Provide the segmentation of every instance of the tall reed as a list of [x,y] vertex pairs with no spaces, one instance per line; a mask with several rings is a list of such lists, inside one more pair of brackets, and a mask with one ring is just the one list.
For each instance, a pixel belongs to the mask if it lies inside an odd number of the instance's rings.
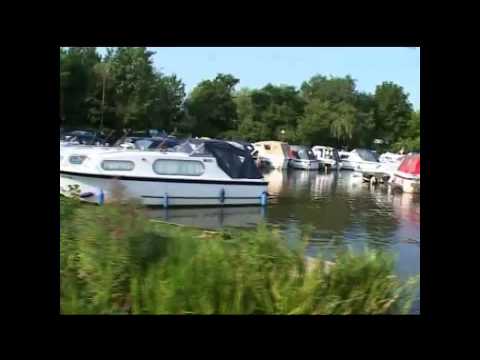
[[311,266],[307,266],[303,248],[289,249],[280,233],[262,224],[254,231],[231,230],[218,233],[151,223],[143,216],[141,207],[133,205],[80,206],[75,200],[61,199],[61,312],[67,314],[396,314],[409,312],[419,278],[413,278],[402,283],[394,274],[394,258],[390,255],[371,250],[357,255],[347,251],[337,255],[333,266],[319,256]]

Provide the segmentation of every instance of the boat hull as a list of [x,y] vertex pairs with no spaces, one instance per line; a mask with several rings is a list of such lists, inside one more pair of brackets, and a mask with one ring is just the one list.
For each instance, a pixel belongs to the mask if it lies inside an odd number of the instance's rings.
[[263,161],[266,161],[270,166],[271,167],[275,169],[285,169],[288,167],[289,161],[288,159],[283,157],[267,156],[263,156],[259,158]]
[[363,172],[377,172],[381,169],[381,164],[375,162],[361,161],[343,160],[341,169],[344,170],[349,170]]
[[393,176],[390,181],[391,186],[394,188],[400,188],[403,192],[408,193],[420,193],[420,178],[414,175],[409,174],[400,172],[396,172]]
[[305,170],[318,170],[319,168],[319,162],[314,160],[305,160],[291,159],[289,163],[290,168]]
[[109,202],[119,200],[136,200],[145,205],[154,206],[210,206],[233,205],[262,205],[262,194],[267,191],[267,182],[230,181],[202,180],[190,180],[166,178],[136,179],[105,177],[88,174],[76,174],[60,171],[60,193],[67,196],[71,196],[70,189],[77,188],[77,194],[85,201],[95,203]]

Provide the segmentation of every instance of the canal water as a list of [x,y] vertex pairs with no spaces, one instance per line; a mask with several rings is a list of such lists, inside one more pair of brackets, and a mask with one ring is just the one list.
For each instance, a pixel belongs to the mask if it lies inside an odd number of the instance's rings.
[[[264,174],[265,178],[269,183],[268,192],[270,196],[268,208],[255,207],[184,208],[154,209],[149,210],[149,216],[173,223],[197,226],[214,229],[231,226],[240,227],[254,227],[262,220],[279,228],[284,234],[288,242],[293,244],[307,231],[311,239],[306,254],[313,255],[321,249],[323,254],[333,256],[337,250],[349,248],[355,251],[367,248],[387,250],[393,252],[397,259],[397,272],[402,279],[420,273],[420,196],[412,194],[391,193],[387,185],[372,186],[348,171],[333,172],[329,173],[288,169],[283,171],[274,170]],[[412,312],[419,313],[419,301],[415,302]]]

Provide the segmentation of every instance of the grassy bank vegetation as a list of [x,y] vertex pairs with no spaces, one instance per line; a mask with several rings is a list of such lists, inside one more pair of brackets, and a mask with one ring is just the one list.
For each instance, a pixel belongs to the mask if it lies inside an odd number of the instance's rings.
[[60,305],[62,314],[396,314],[409,312],[418,278],[402,282],[394,274],[394,259],[389,255],[372,251],[356,254],[345,252],[338,254],[332,267],[321,258],[307,266],[302,248],[289,249],[279,232],[262,225],[253,231],[233,230],[216,233],[150,222],[143,216],[141,208],[134,205],[107,205],[103,207],[83,205],[72,199],[61,198],[60,275]]

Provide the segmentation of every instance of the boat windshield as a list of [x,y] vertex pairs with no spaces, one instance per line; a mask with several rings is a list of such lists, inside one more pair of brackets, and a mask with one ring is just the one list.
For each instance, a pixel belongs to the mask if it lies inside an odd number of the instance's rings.
[[359,155],[362,160],[372,162],[378,162],[377,158],[376,157],[371,151],[363,149],[356,149],[356,153]]

